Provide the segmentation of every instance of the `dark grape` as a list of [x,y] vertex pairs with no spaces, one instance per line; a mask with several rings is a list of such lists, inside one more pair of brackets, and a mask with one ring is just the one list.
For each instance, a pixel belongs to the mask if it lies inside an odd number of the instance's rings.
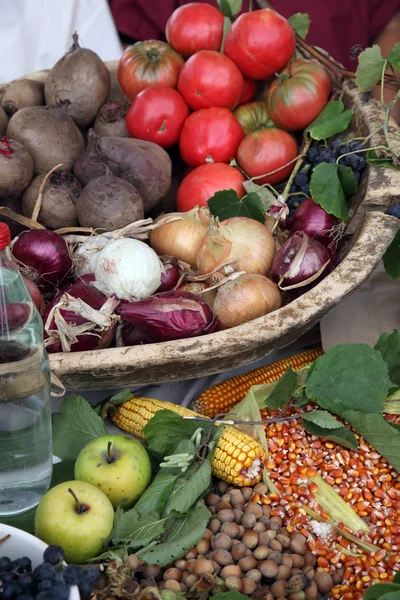
[[79,584],[78,588],[80,593],[82,597],[86,597],[89,596],[94,586],[90,581],[83,579]]
[[7,557],[1,557],[0,560],[0,573],[11,571],[12,571],[13,567],[13,562]]
[[66,583],[63,581],[54,581],[52,585],[52,589],[53,593],[57,596],[58,600],[68,600],[70,593],[70,586]]
[[89,581],[95,586],[99,582],[101,574],[101,570],[99,568],[95,567],[89,567],[84,569],[84,578]]
[[17,596],[15,600],[35,600],[35,597],[32,595],[26,592],[23,593]]
[[389,215],[396,217],[400,219],[400,205],[392,205],[387,209],[386,213]]
[[70,564],[64,569],[63,574],[63,578],[66,583],[70,585],[78,585],[81,580],[83,576],[82,570],[79,566],[74,564]]
[[49,545],[44,552],[43,557],[44,562],[48,563],[52,565],[56,565],[60,563],[64,558],[64,553],[63,549],[59,546],[55,545]]
[[364,157],[360,156],[359,159],[359,163],[358,170],[361,171],[366,167],[367,163]]
[[358,167],[360,163],[360,158],[358,155],[354,154],[349,154],[351,155],[345,156],[343,160],[341,160],[339,164],[341,164],[345,166],[348,166],[355,170],[358,170]]
[[297,186],[293,183],[292,183],[289,190],[289,193],[293,193],[297,191]]
[[310,185],[308,184],[306,185],[305,185],[301,187],[301,191],[308,196],[310,195]]
[[333,157],[333,156],[330,150],[327,149],[322,151],[319,158],[320,162],[326,162],[330,161]]
[[342,145],[343,142],[341,138],[337,138],[333,140],[332,140],[329,147],[334,148],[338,146]]
[[52,589],[53,580],[51,579],[44,579],[38,583],[37,588],[38,592]]
[[36,595],[36,600],[57,600],[57,597],[55,593],[49,590],[45,590],[47,591],[43,591]]
[[319,148],[316,146],[314,146],[310,148],[307,153],[307,157],[308,161],[312,164],[314,164],[318,158],[320,153]]
[[11,572],[5,572],[0,574],[0,581],[2,581],[4,583],[8,583],[14,580],[15,577],[13,573]]
[[341,156],[350,152],[350,149],[348,145],[344,144],[335,148],[335,152],[336,156]]
[[23,590],[29,590],[31,587],[33,583],[34,579],[32,574],[30,573],[24,573],[22,574],[21,574],[18,580],[19,584]]
[[359,182],[361,178],[361,173],[358,171],[353,171],[353,174],[357,182]]
[[18,583],[19,582],[14,581],[9,583],[5,585],[1,596],[2,600],[11,600],[15,598],[15,596],[16,596],[22,593],[22,590]]
[[349,147],[351,151],[361,151],[365,148],[363,146],[360,142],[354,141],[349,143]]
[[31,560],[27,557],[22,557],[13,561],[13,565],[14,571],[15,569],[17,573],[30,572],[32,571],[32,565]]
[[303,186],[307,184],[309,180],[308,176],[307,174],[303,172],[298,172],[294,179],[294,181],[295,185],[301,188]]
[[36,579],[40,581],[46,579],[50,579],[50,580],[54,579],[56,574],[55,570],[53,566],[47,563],[43,563],[34,569],[33,574]]

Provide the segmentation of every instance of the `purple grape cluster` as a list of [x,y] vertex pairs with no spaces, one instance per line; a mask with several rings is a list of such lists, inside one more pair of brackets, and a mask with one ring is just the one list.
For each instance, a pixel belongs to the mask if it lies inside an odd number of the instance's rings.
[[23,557],[13,560],[6,556],[0,557],[0,600],[68,600],[71,586],[77,585],[82,598],[88,597],[99,581],[101,573],[99,568],[95,567],[84,568],[73,564],[63,567],[64,551],[60,546],[52,545],[46,548],[43,555],[43,562],[33,570],[31,560],[27,557]]

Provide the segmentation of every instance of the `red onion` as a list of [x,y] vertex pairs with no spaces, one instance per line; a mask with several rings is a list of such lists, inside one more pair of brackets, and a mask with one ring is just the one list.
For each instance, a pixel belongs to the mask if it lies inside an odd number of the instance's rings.
[[161,284],[157,290],[156,293],[168,291],[173,289],[177,284],[179,280],[180,274],[178,263],[177,259],[168,255],[164,255],[159,257],[164,266],[165,272],[161,274]]
[[291,233],[298,231],[304,231],[310,237],[315,238],[326,246],[332,239],[330,232],[333,227],[338,224],[338,219],[334,216],[328,213],[310,198],[306,198],[295,210],[292,217],[288,220],[287,227]]
[[[113,341],[117,319],[113,313],[114,309],[119,302],[112,298],[108,298],[95,288],[85,281],[80,280],[63,288],[47,307],[42,317],[45,330],[46,347],[49,353],[65,351],[80,351],[107,348]],[[61,327],[57,326],[59,319],[63,319],[65,323],[61,323]],[[63,306],[68,308],[73,306],[74,310],[66,310]],[[74,304],[73,299],[79,299]],[[79,300],[85,304],[81,306]],[[68,331],[66,336],[64,330]],[[81,326],[84,331],[80,331]],[[93,313],[89,310],[94,309]]]
[[333,244],[329,249],[316,240],[307,236],[304,232],[296,232],[282,245],[273,262],[270,274],[271,279],[276,282],[282,290],[290,292],[297,295],[304,292],[314,286],[330,272],[334,266],[334,259]]
[[136,346],[137,345],[148,344],[149,342],[148,338],[137,330],[133,325],[127,322],[121,322],[117,327],[115,339],[116,339],[116,347]]
[[0,306],[0,332],[7,337],[7,333],[11,330],[17,329],[23,326],[28,320],[31,314],[31,306],[27,303],[10,303]]
[[161,342],[193,337],[212,332],[216,329],[216,322],[208,305],[196,296],[188,292],[169,291],[151,296],[145,299],[135,302],[122,302],[116,311],[123,319],[133,324],[136,329],[147,337],[152,342]]
[[44,309],[44,302],[39,289],[37,285],[31,280],[27,276],[22,275],[24,282],[37,309],[42,313]]
[[22,271],[31,279],[36,282],[41,292],[46,295],[53,294],[57,289],[59,285],[72,270],[72,262],[66,242],[61,236],[50,230],[41,229],[23,232],[15,241],[12,247],[12,252],[14,257],[18,262]]

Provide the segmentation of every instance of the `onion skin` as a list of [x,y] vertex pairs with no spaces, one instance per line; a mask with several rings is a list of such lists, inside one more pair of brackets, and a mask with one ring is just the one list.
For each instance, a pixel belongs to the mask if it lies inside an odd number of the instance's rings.
[[161,274],[161,284],[155,293],[159,293],[171,290],[176,286],[179,280],[180,276],[180,272],[177,259],[171,256],[164,255],[159,257],[164,266],[165,272]]
[[173,222],[167,223],[150,232],[150,243],[153,249],[160,255],[171,255],[181,261],[188,263],[192,268],[196,269],[196,260],[198,252],[207,232],[207,228],[210,221],[209,211],[206,207],[200,208],[197,207],[185,213],[179,212],[161,216],[155,219],[155,223],[167,216],[174,216],[181,217],[181,219]]
[[258,318],[266,315],[282,306],[282,298],[278,286],[265,276],[257,274],[244,274],[234,280],[228,282],[219,289],[213,307],[218,323],[220,329],[227,329],[238,326]]
[[22,275],[23,280],[37,309],[39,310],[40,314],[42,314],[45,308],[44,301],[42,297],[39,289],[37,285],[31,280],[27,276]]
[[197,254],[197,265],[200,275],[209,273],[224,263],[231,261],[230,267],[235,271],[265,275],[269,272],[275,253],[275,243],[272,235],[265,225],[253,219],[242,217],[234,217],[218,223],[214,222],[210,228]]
[[328,213],[311,198],[308,198],[297,207],[292,216],[288,221],[287,227],[291,234],[297,231],[303,231],[310,237],[314,237],[324,244],[331,242],[332,238],[329,233],[332,228],[338,224],[338,220],[335,216]]
[[115,337],[116,341],[116,347],[126,347],[147,344],[149,343],[149,341],[146,336],[145,336],[137,330],[135,329],[133,325],[127,322],[123,322],[118,324]]
[[190,282],[180,286],[177,291],[186,291],[200,297],[200,299],[207,303],[212,310],[217,293],[217,289],[207,291],[206,293],[201,293],[210,286],[206,283],[202,282]]
[[12,254],[22,267],[26,267],[28,271],[32,271],[32,278],[44,295],[50,295],[55,293],[62,282],[72,270],[72,260],[66,242],[61,236],[54,232],[49,230],[42,229],[22,232],[20,236],[16,239],[12,247]]
[[186,292],[171,291],[154,295],[137,302],[121,302],[116,311],[123,319],[131,323],[135,328],[152,342],[162,342],[194,337],[213,332],[216,328],[216,323],[211,310],[207,304],[193,294]]

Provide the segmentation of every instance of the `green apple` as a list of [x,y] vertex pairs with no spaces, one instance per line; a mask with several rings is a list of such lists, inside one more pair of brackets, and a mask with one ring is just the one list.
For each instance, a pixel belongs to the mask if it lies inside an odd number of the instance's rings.
[[67,562],[80,564],[98,555],[102,549],[103,543],[110,535],[113,527],[114,517],[114,510],[110,501],[102,491],[87,482],[77,481],[68,481],[57,485],[49,490],[42,498],[35,513],[35,535],[49,545],[54,544],[61,546],[64,550]]
[[101,489],[103,493],[107,496],[115,508],[119,506],[123,508],[131,507],[143,493],[150,482],[151,474],[151,463],[147,452],[141,443],[133,438],[120,434],[109,434],[92,440],[82,449],[75,463],[75,478],[92,484]]

